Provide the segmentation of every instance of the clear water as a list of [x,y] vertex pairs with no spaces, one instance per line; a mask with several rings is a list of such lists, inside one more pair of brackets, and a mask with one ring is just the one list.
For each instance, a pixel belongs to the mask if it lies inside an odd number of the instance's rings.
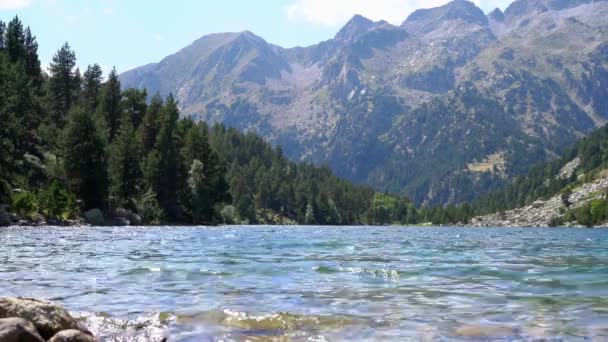
[[243,227],[191,228],[159,227],[154,228],[0,228],[0,295],[44,298],[60,303],[83,318],[104,340],[154,340],[165,334],[172,341],[268,341],[337,341],[470,340],[608,340],[608,230],[566,229],[515,229],[356,227]]

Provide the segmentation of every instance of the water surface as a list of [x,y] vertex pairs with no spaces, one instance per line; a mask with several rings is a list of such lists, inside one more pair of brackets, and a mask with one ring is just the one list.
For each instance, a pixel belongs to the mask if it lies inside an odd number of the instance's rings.
[[358,227],[318,227],[118,228],[52,228],[0,228],[0,296],[25,296],[52,300],[79,314],[105,340],[152,340],[167,335],[171,341],[265,341],[270,340],[311,341],[496,340],[608,340],[608,230],[578,229],[518,229]]

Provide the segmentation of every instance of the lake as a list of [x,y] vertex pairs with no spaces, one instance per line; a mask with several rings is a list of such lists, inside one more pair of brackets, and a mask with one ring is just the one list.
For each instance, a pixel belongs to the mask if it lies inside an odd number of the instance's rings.
[[170,341],[287,341],[393,341],[494,339],[511,340],[549,339],[554,340],[608,340],[608,230],[589,229],[376,227],[257,227],[202,228],[186,227],[120,228],[0,228],[0,296],[27,296],[55,301],[83,318],[90,327],[106,341],[137,341],[154,340],[166,335]]

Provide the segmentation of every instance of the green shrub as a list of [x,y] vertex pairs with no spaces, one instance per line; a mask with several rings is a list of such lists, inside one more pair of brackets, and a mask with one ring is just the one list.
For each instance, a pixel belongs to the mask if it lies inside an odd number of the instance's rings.
[[226,205],[220,212],[223,222],[229,224],[234,224],[239,222],[240,220],[237,211],[235,207],[231,205]]
[[548,223],[549,227],[558,227],[563,226],[564,222],[562,218],[558,216],[555,216],[550,219]]
[[41,212],[48,218],[63,219],[67,219],[75,217],[78,213],[79,209],[76,203],[75,196],[67,191],[59,182],[54,180],[48,188],[40,192],[38,196],[38,200]]
[[564,206],[569,207],[572,205],[572,204],[569,199],[572,194],[572,190],[569,188],[567,188],[563,190],[561,194],[561,199]]
[[160,224],[165,216],[164,212],[161,208],[155,194],[151,189],[141,196],[135,201],[135,205],[143,223],[148,224]]
[[608,201],[601,199],[595,199],[589,203],[591,218],[593,222],[593,225],[597,225],[606,222],[608,219]]
[[11,210],[16,213],[26,218],[33,218],[37,214],[38,206],[37,200],[36,196],[32,193],[27,191],[18,191],[20,192],[15,192],[12,196]]
[[568,211],[564,217],[566,221],[576,221],[580,224],[588,227],[592,227],[604,223],[608,220],[608,201],[601,199],[595,199],[584,205],[580,207]]

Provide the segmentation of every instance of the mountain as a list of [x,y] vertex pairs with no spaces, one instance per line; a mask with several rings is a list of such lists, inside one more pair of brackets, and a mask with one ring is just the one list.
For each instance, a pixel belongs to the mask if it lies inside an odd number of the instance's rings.
[[486,15],[470,1],[456,0],[443,6],[414,12],[399,26],[355,16],[331,39],[312,46],[286,49],[271,44],[249,32],[217,34],[206,36],[160,62],[131,70],[121,75],[123,87],[147,88],[149,92],[175,93],[184,115],[211,122],[220,122],[238,129],[255,131],[282,148],[291,159],[329,165],[338,175],[388,191],[405,193],[418,204],[446,204],[467,201],[503,185],[515,176],[523,174],[537,161],[556,157],[567,147],[607,121],[608,111],[608,1],[574,0],[517,0],[504,11],[496,10]]

